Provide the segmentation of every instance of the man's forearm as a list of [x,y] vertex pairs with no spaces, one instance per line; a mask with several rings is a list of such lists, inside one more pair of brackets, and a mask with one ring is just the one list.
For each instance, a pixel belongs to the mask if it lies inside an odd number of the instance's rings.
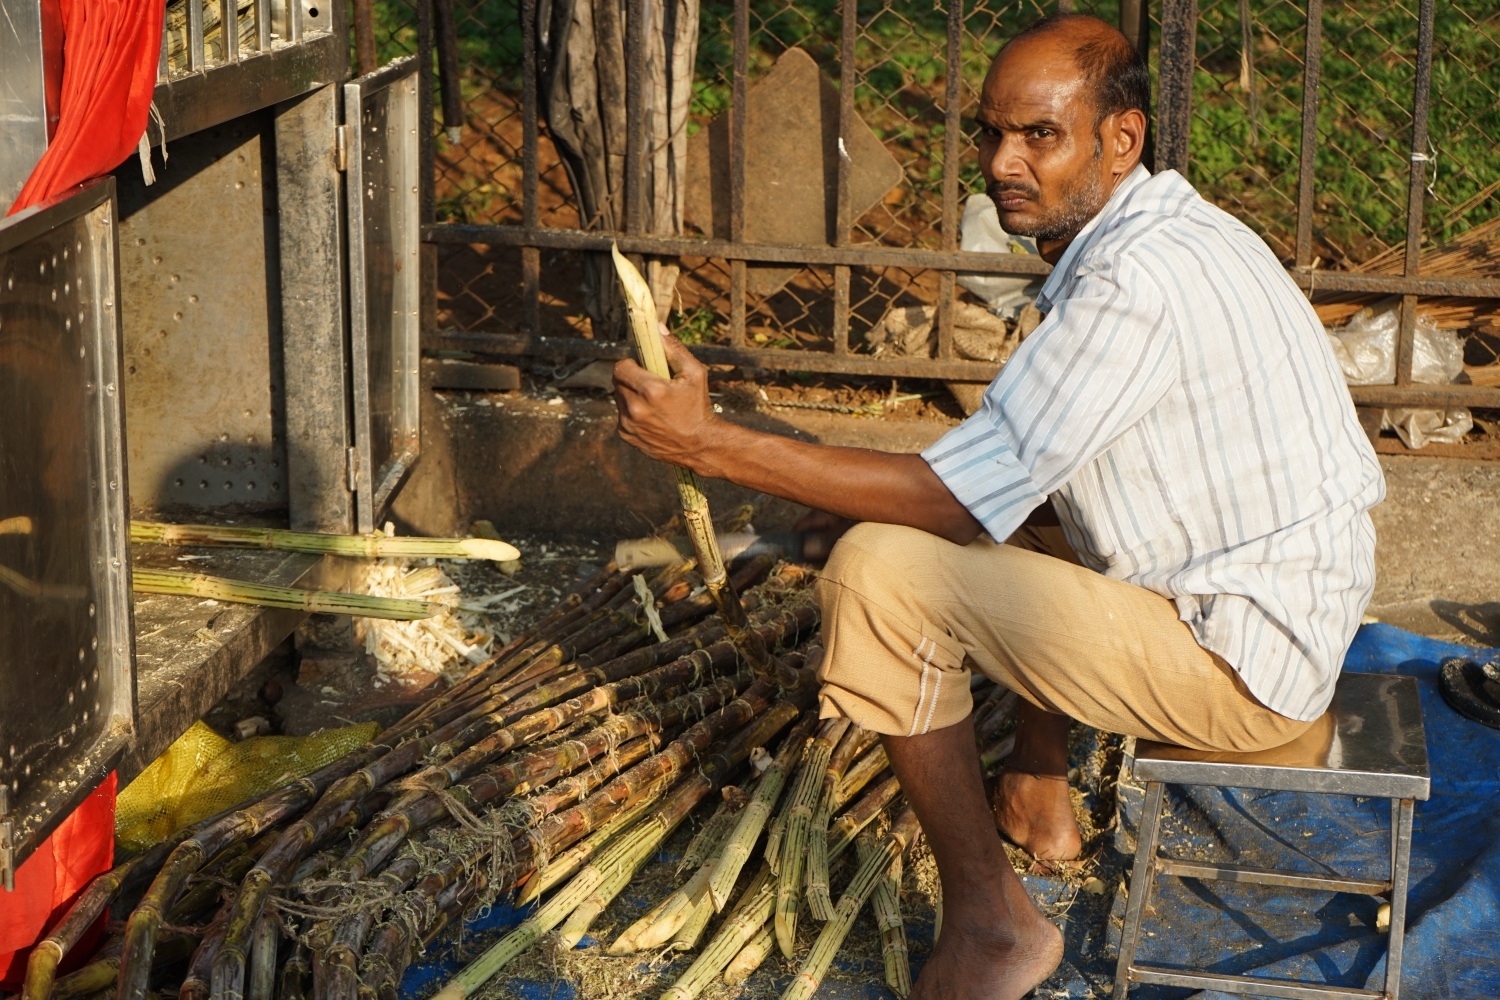
[[813,444],[745,428],[722,419],[714,422],[713,428],[694,455],[692,466],[701,475],[729,480],[739,485],[852,519],[906,525],[924,530],[959,544],[968,544],[982,531],[982,526],[959,502],[919,455],[889,453],[866,449]]

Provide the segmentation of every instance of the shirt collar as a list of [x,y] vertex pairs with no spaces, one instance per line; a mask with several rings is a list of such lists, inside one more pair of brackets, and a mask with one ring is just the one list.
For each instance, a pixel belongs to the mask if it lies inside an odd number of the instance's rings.
[[1036,299],[1036,306],[1043,313],[1050,312],[1056,297],[1063,291],[1076,262],[1090,243],[1092,235],[1101,228],[1105,220],[1118,213],[1124,202],[1135,189],[1151,178],[1151,174],[1143,165],[1139,165],[1122,181],[1099,212],[1088,222],[1070,244],[1045,281]]

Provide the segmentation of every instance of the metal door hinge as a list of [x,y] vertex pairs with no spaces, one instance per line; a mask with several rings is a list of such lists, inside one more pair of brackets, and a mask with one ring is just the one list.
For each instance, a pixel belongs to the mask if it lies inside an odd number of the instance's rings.
[[350,493],[358,493],[359,453],[357,447],[348,447],[347,452],[347,488]]
[[348,140],[347,125],[337,125],[336,130],[336,159],[337,169],[341,172],[347,171],[347,160]]

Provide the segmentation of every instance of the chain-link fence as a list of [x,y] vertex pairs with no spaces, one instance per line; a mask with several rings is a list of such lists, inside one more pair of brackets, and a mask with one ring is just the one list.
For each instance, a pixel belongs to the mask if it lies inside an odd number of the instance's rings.
[[[1410,192],[1421,193],[1415,229],[1424,248],[1485,236],[1500,223],[1500,80],[1500,0],[1435,7],[1431,0],[1313,3],[1320,29],[1314,38],[1321,78],[1315,107],[1306,99],[1307,0],[1170,0],[1150,11],[1154,39],[1162,18],[1189,18],[1196,34],[1186,172],[1204,195],[1252,225],[1318,299],[1407,294],[1406,356],[1419,295],[1465,296],[1469,306],[1446,318],[1469,335],[1500,326],[1500,309],[1489,299],[1500,270],[1479,267],[1413,283],[1405,264]],[[855,219],[833,249],[775,258],[791,276],[768,291],[736,277],[736,256],[721,241],[654,249],[682,262],[670,326],[709,355],[785,368],[984,379],[993,368],[952,354],[952,304],[956,215],[968,194],[981,189],[971,121],[985,67],[1007,37],[1056,5],[1028,0],[966,0],[958,12],[941,2],[802,0],[702,0],[690,132],[695,135],[734,106],[735,16],[745,18],[747,86],[753,89],[793,47],[808,54],[835,88],[852,81],[854,112],[899,166],[899,182]],[[550,238],[525,237],[522,10],[538,0],[456,0],[466,129],[456,144],[437,133],[433,203],[439,249],[437,328],[469,337],[513,335],[503,350],[559,349],[543,339],[595,337],[584,305],[580,256],[594,245],[555,234],[577,231],[581,220],[568,178],[543,122],[536,139],[536,223]],[[894,308],[934,306],[941,331],[930,367],[871,358],[868,335]],[[414,9],[402,0],[384,0],[375,7],[383,57],[415,49]],[[1412,149],[1420,70],[1431,74],[1425,151]],[[1074,7],[1116,21],[1115,2]],[[1310,187],[1299,170],[1305,147],[1313,151]],[[530,285],[522,277],[527,252],[539,255]],[[843,35],[844,9],[857,11],[851,40]],[[1152,44],[1149,61],[1155,78],[1165,54]],[[1303,121],[1316,122],[1310,143],[1303,140]],[[770,356],[782,349],[799,351],[792,361]],[[1422,183],[1411,183],[1414,151]]]

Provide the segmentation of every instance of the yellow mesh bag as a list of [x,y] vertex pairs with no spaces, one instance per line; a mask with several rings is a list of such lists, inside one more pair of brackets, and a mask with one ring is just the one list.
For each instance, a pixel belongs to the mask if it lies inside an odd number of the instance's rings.
[[132,852],[142,851],[182,828],[327,765],[373,739],[380,729],[374,722],[325,731],[309,737],[262,736],[231,743],[199,720],[118,794],[116,809],[116,838],[119,848]]

